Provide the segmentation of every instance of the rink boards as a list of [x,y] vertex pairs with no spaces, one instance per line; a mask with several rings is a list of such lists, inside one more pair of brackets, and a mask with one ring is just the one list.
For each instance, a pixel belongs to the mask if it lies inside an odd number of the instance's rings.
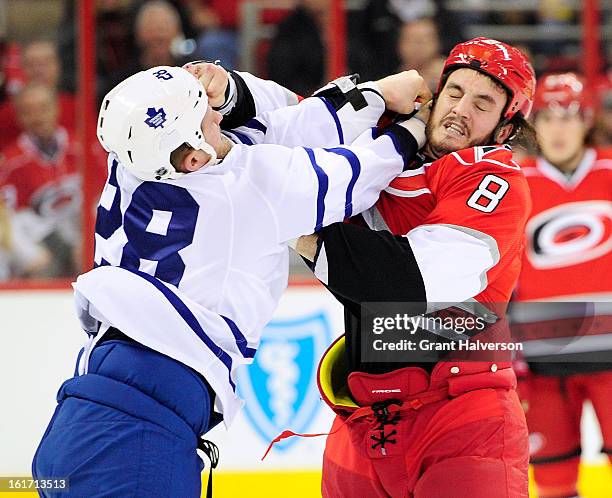
[[[307,433],[325,432],[331,424],[331,413],[319,399],[315,377],[317,360],[325,347],[342,329],[342,309],[321,287],[308,285],[291,286],[282,299],[273,321],[265,330],[254,365],[243,371],[238,380],[238,389],[247,404],[228,433],[218,426],[209,436],[221,447],[221,460],[214,478],[215,498],[242,496],[246,489],[250,497],[310,497],[319,495],[319,474],[324,438],[293,438],[276,446],[263,463],[260,459],[271,440],[285,429]],[[70,289],[38,291],[0,291],[0,317],[3,351],[0,372],[4,396],[0,421],[0,475],[29,475],[31,457],[54,408],[56,391],[63,380],[72,375],[75,358],[84,338],[74,315]],[[598,452],[602,440],[591,410],[587,406],[584,419],[584,470],[582,474],[584,498],[602,498],[610,495],[612,480],[609,469],[600,465],[604,460]],[[23,497],[33,494],[19,493]]]

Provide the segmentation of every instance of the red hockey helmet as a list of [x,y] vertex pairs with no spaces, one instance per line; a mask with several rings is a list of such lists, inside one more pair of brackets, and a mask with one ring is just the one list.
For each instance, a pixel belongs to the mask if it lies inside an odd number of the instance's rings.
[[519,111],[524,118],[528,117],[532,107],[536,83],[534,70],[524,54],[520,50],[505,43],[484,37],[479,37],[456,45],[452,50],[444,65],[437,92],[441,91],[449,74],[456,69],[464,67],[476,70],[489,76],[505,88],[509,95],[509,100],[503,113],[503,118],[509,120]]
[[585,85],[582,79],[574,73],[553,74],[547,75],[540,80],[537,87],[535,95],[533,110],[535,112],[545,109],[561,110],[572,113],[576,113],[581,111],[589,115],[592,111],[592,104],[587,94]]

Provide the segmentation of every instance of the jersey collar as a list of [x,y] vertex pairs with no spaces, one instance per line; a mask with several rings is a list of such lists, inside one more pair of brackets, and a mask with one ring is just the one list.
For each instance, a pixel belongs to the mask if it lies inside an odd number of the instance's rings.
[[566,189],[573,189],[585,178],[594,165],[596,157],[596,151],[590,148],[585,150],[584,156],[575,170],[571,175],[567,176],[564,174],[557,168],[541,156],[537,158],[536,165],[537,169],[546,177],[560,185]]

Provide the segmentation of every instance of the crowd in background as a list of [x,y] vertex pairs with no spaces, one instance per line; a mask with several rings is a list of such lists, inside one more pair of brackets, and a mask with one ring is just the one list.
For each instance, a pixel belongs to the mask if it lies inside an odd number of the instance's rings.
[[[75,139],[77,75],[76,46],[79,35],[75,20],[77,1],[47,1],[48,9],[56,9],[58,22],[41,27],[37,24],[12,30],[10,24],[0,47],[0,281],[15,278],[73,277],[80,269],[81,183],[79,152],[83,146],[92,148],[95,164],[84,165],[99,171],[100,187],[105,183],[106,156],[94,137],[85,145]],[[535,9],[494,12],[472,8],[451,9],[445,1],[417,0],[348,0],[347,25],[348,71],[361,74],[362,80],[374,79],[403,69],[418,69],[434,91],[447,50],[458,41],[469,37],[468,29],[478,24],[533,26],[533,30],[560,30],[579,21],[579,15],[567,0],[534,0]],[[99,100],[116,84],[137,71],[159,65],[181,65],[190,60],[219,60],[226,68],[241,69],[240,0],[98,0],[96,6],[97,38],[97,94]],[[285,0],[277,2],[269,1],[261,19],[271,27],[271,37],[262,39],[256,52],[258,73],[306,96],[326,82],[328,0]],[[539,39],[521,46],[532,58],[538,72],[580,69],[579,40]],[[593,139],[601,144],[612,144],[612,91],[603,77],[598,96],[599,112]],[[464,0],[465,7],[474,7],[480,0]],[[21,35],[11,39],[11,30]]]

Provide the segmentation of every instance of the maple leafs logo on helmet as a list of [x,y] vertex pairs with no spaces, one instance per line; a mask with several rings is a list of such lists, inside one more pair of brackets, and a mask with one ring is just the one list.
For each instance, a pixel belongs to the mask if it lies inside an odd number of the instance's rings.
[[534,70],[524,54],[516,48],[501,41],[483,37],[479,37],[459,44],[454,47],[445,62],[438,88],[437,93],[441,91],[449,74],[456,69],[464,67],[476,70],[490,77],[502,86],[509,94],[508,102],[502,116],[504,120],[509,120],[520,112],[525,119],[529,116],[533,103],[536,82]]
[[147,113],[148,119],[145,120],[145,124],[153,128],[163,127],[163,126],[166,121],[166,114],[163,108],[158,109],[152,108],[148,108]]

